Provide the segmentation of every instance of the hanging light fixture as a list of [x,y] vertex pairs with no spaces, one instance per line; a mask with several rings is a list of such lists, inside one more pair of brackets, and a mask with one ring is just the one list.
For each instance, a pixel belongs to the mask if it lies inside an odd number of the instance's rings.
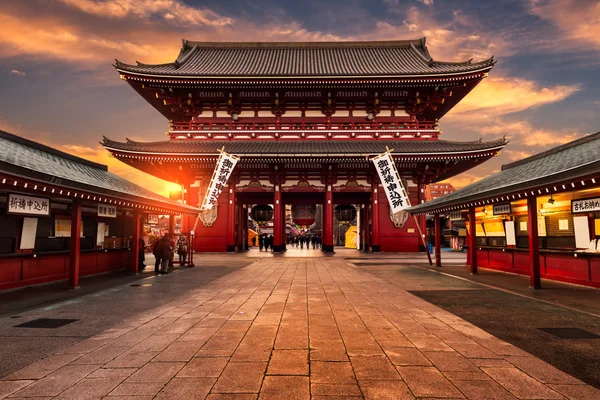
[[554,200],[552,195],[551,195],[548,201],[549,204],[553,205],[555,202],[555,198]]

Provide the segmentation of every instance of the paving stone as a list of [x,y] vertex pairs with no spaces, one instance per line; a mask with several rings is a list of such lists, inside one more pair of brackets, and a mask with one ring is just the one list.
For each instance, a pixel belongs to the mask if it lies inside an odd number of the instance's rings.
[[16,381],[0,381],[0,399],[7,397],[12,394],[29,385],[35,381],[32,380],[20,380]]
[[70,364],[103,364],[107,363],[129,350],[130,350],[130,347],[120,346],[113,346],[109,344],[87,354],[79,358]]
[[394,367],[387,357],[381,356],[373,356],[369,357],[351,357],[350,360],[354,370],[356,377],[359,381],[366,380],[399,380],[401,379]]
[[428,366],[432,365],[428,358],[418,349],[414,348],[398,347],[400,348],[389,348],[384,351],[394,365],[399,366]]
[[268,367],[267,372],[268,375],[308,375],[309,370],[308,361],[308,350],[274,350],[271,357]]
[[424,355],[432,362],[435,367],[441,371],[465,371],[480,372],[479,368],[478,368],[462,355],[455,352],[424,352]]
[[563,396],[516,368],[500,368],[482,367],[482,370],[515,396],[522,399],[561,399]]
[[311,363],[310,379],[311,378],[311,383],[345,384],[355,384],[356,382],[355,376],[350,362],[324,362],[316,361]]
[[124,379],[130,376],[139,369],[136,368],[101,368],[96,370],[85,378],[119,378]]
[[211,394],[206,397],[206,400],[256,400],[258,399],[258,395],[256,394]]
[[446,371],[442,372],[445,377],[452,381],[461,380],[468,380],[472,381],[483,380],[489,380],[490,378],[488,375],[481,371]]
[[525,357],[506,356],[506,360],[529,375],[541,382],[546,383],[574,385],[582,384],[582,382],[575,378],[561,371],[549,364],[537,358],[531,356]]
[[183,399],[190,400],[202,400],[207,396],[217,378],[180,378],[176,377],[171,380],[161,391],[155,398],[157,400],[179,400]]
[[96,378],[92,379],[83,379],[63,392],[54,399],[61,400],[91,400],[100,399],[108,394],[118,385],[122,382],[123,378]]
[[266,362],[235,363],[231,362],[225,368],[212,390],[212,393],[258,393],[261,385],[266,368]]
[[183,378],[206,377],[219,377],[228,362],[228,358],[194,358],[178,372],[177,377]]
[[198,345],[198,342],[173,342],[164,350],[155,357],[154,361],[189,361],[200,349],[203,345]]
[[99,367],[94,365],[83,365],[69,366],[67,365],[55,371],[41,379],[31,384],[11,395],[13,397],[32,397],[55,396],[74,385]]
[[150,362],[145,365],[126,380],[126,382],[159,382],[166,383],[178,373],[183,367],[186,364],[182,362]]
[[460,398],[464,397],[449,380],[444,377],[440,371],[433,367],[424,367],[402,366],[397,368],[401,376],[415,396],[420,397],[438,397],[442,398],[449,397]]
[[17,380],[40,379],[53,372],[59,369],[80,357],[80,354],[58,354],[56,355],[52,355],[30,365],[3,378],[3,380]]
[[164,387],[164,383],[144,382],[124,382],[119,385],[110,393],[108,398],[112,399],[111,395],[112,396],[151,396],[153,397],[158,394],[163,387]]
[[311,383],[311,394],[314,396],[362,396],[358,384],[321,384]]
[[492,380],[486,381],[454,381],[453,383],[468,399],[495,400],[515,400],[516,398],[500,385]]
[[600,399],[600,390],[594,388],[590,386],[581,384],[577,385],[551,384],[547,385],[552,389],[568,398],[570,400],[596,400]]
[[282,399],[291,400],[304,400],[310,398],[310,387],[308,377],[298,376],[266,376],[262,385],[259,398],[262,400],[278,400]]
[[395,400],[414,399],[410,391],[405,383],[401,381],[377,381],[369,380],[367,381],[360,381],[359,384],[365,399],[370,400]]

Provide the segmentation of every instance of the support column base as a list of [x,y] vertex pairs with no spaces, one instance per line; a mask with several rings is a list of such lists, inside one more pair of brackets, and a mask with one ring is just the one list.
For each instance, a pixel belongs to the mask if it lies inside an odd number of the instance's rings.
[[380,253],[381,251],[381,249],[379,245],[373,245],[371,248],[371,252],[374,253]]
[[327,245],[323,244],[322,247],[322,251],[326,253],[334,253],[334,246],[332,245]]
[[529,288],[535,290],[539,290],[544,288],[541,285],[537,286],[538,285],[534,286],[531,286],[530,284]]
[[273,253],[281,253],[283,250],[284,252],[283,245],[274,245],[273,248]]
[[227,248],[226,252],[236,252],[236,246],[232,245],[228,245]]

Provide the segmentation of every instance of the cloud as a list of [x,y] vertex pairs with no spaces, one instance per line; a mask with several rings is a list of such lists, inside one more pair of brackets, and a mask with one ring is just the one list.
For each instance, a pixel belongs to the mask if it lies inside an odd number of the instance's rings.
[[[530,0],[529,4],[531,13],[541,18],[550,22],[561,30],[563,42],[561,48],[582,48],[582,43],[600,50],[600,3],[596,0]],[[552,44],[555,48],[557,44],[555,40]]]
[[22,71],[14,69],[10,71],[10,74],[13,75],[22,76],[26,76],[26,73]]
[[86,13],[102,17],[115,18],[122,19],[130,17],[144,19],[155,17],[163,18],[167,20],[171,20],[176,19],[178,24],[188,25],[224,26],[229,25],[233,22],[231,18],[222,16],[210,10],[191,7],[177,0],[129,0],[109,1],[87,0],[59,0],[60,2]]
[[421,2],[429,6],[432,6],[434,2],[434,0],[418,0]]
[[514,140],[516,144],[532,147],[552,147],[570,142],[583,136],[584,133],[579,132],[568,129],[555,130],[532,126],[532,124],[524,120],[511,122],[505,122],[498,120],[488,127],[482,133],[495,136],[506,135],[509,140]]
[[476,119],[483,119],[522,111],[561,101],[580,90],[580,85],[562,85],[544,86],[534,81],[521,78],[501,77],[494,76],[485,80],[470,93],[446,116],[446,120],[458,118],[462,119],[467,118],[471,120]]

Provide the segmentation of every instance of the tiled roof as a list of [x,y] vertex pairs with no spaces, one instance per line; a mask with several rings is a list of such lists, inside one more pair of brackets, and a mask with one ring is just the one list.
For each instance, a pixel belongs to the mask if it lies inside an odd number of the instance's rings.
[[445,62],[433,60],[427,49],[424,39],[395,41],[345,42],[257,42],[200,42],[184,41],[179,57],[174,62],[157,65],[142,64],[130,65],[117,60],[115,66],[119,71],[156,76],[191,77],[366,77],[430,76],[483,71],[492,67],[495,62],[492,58],[474,64],[470,60],[463,62]]
[[62,187],[76,189],[143,203],[149,201],[162,203],[165,208],[182,210],[183,209],[193,212],[197,209],[170,200],[120,177],[108,171],[107,166],[89,161],[21,137],[0,130],[0,171],[7,173],[54,184]]
[[481,180],[442,197],[410,208],[409,211],[416,214],[437,211],[445,208],[461,206],[474,201],[480,201],[488,198],[513,194],[544,186],[549,186],[595,174],[600,175],[600,132],[598,132],[544,152],[504,166],[501,171]]
[[386,151],[386,146],[393,148],[395,155],[413,155],[458,154],[491,150],[498,151],[506,145],[505,139],[488,142],[458,142],[438,140],[427,141],[423,140],[373,140],[369,141],[361,140],[326,140],[322,141],[304,140],[243,140],[221,141],[187,140],[177,140],[153,142],[137,142],[129,140],[125,143],[115,141],[105,138],[101,144],[109,150],[143,154],[186,155],[218,155],[217,149],[224,147],[227,152],[241,156],[280,156],[309,155],[318,156],[337,155],[341,156],[348,155],[356,156],[375,155]]

